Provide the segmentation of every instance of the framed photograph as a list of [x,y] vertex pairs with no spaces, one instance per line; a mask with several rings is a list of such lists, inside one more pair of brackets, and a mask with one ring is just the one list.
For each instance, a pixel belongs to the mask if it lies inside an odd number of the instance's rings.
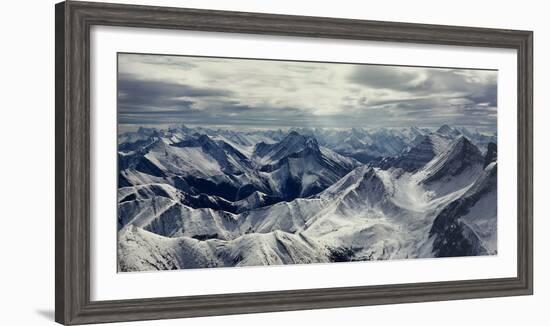
[[524,31],[220,11],[66,1],[56,5],[56,322],[67,324],[126,321],[521,295],[533,293],[532,202],[532,124],[533,32]]

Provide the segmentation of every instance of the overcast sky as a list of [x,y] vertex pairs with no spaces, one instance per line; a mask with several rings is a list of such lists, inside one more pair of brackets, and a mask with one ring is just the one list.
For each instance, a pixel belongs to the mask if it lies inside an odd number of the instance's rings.
[[168,124],[181,124],[211,126],[233,126],[239,128],[281,128],[297,126],[304,127],[395,127],[404,126],[437,127],[445,123],[460,126],[469,126],[496,130],[497,98],[497,71],[344,64],[234,59],[176,56],[119,54],[118,106],[120,123],[137,125]]

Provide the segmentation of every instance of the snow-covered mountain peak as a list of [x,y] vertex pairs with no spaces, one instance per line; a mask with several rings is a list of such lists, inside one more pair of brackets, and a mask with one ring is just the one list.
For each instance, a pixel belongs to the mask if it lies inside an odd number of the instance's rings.
[[463,195],[451,202],[438,214],[433,223],[429,233],[433,242],[432,251],[436,257],[447,256],[460,256],[497,254],[497,162],[492,162],[483,170],[475,181]]
[[450,149],[448,152],[448,156],[455,156],[450,159],[454,159],[471,160],[480,161],[483,157],[479,149],[466,137],[461,135],[461,136],[451,143]]
[[228,266],[276,264],[489,254],[496,253],[496,133],[473,131],[469,128],[444,125],[437,130],[417,127],[332,129],[316,128],[296,128],[292,130],[245,130],[202,127],[175,126],[165,130],[149,128],[119,134],[119,186],[118,193],[120,271]]
[[446,124],[443,124],[436,132],[436,133],[449,137],[456,137],[462,134],[461,133],[461,132],[454,128],[453,128]]
[[381,168],[386,169],[394,167],[403,169],[405,171],[410,172],[415,171],[423,167],[446,148],[449,142],[449,140],[435,133],[427,135],[417,144],[401,155],[397,157],[388,158],[384,160],[379,164]]
[[[472,183],[478,176],[483,167],[484,157],[476,146],[464,136],[460,136],[450,144],[448,150],[437,156],[424,167],[418,174],[423,176],[422,184],[435,184],[436,192],[443,194],[453,189],[459,188]],[[452,178],[456,184],[448,184]]]
[[205,134],[199,134],[198,138],[196,139],[202,144],[212,144],[213,142],[209,136]]
[[301,134],[296,131],[291,131],[279,144],[282,146],[286,146],[292,148],[301,148],[305,147],[307,142],[313,142],[317,143],[316,139],[310,136],[304,135]]
[[319,145],[316,139],[312,137],[303,135],[295,131],[291,131],[286,137],[279,142],[272,144],[267,144],[263,142],[258,143],[254,150],[254,156],[260,158],[260,162],[262,165],[276,162],[292,154],[301,152],[305,149],[311,149],[319,152]]
[[366,165],[358,167],[353,170],[317,196],[324,197],[330,197],[336,194],[340,193],[349,188],[357,184],[364,176],[368,172],[374,169]]
[[306,139],[305,146],[306,148],[310,148],[312,149],[319,150],[319,146],[317,140],[315,138],[309,137]]

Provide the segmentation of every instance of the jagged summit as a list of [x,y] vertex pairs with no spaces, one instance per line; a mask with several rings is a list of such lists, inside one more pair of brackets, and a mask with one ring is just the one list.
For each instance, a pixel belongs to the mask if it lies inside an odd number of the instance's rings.
[[399,156],[385,159],[378,164],[382,169],[395,168],[400,168],[408,172],[416,171],[424,166],[438,155],[447,149],[451,140],[446,137],[442,137],[439,133],[432,133],[423,137],[421,141]]
[[483,157],[479,148],[474,145],[467,137],[461,135],[455,140],[450,144],[450,148],[445,154],[449,156],[454,156],[452,159],[458,158],[464,160],[478,160]]
[[496,134],[443,125],[438,130],[417,127],[332,129],[306,128],[243,131],[235,129],[192,127],[177,127],[160,131],[154,128],[119,134],[118,240],[120,272],[129,271],[346,261],[352,261],[491,254],[496,253]]
[[466,193],[448,204],[444,209],[439,212],[430,229],[430,236],[433,240],[432,251],[436,257],[463,256],[469,256],[497,254],[497,166],[494,162],[487,166]]
[[448,178],[459,175],[465,172],[469,172],[474,175],[480,172],[483,166],[484,158],[479,149],[474,145],[465,136],[461,136],[451,143],[449,149],[441,154],[427,165],[424,169],[424,173],[426,176],[423,181],[425,183],[433,182],[444,178]]
[[436,132],[437,133],[445,136],[454,137],[461,135],[461,132],[454,128],[453,128],[446,124],[442,125]]
[[279,142],[272,144],[267,144],[263,142],[256,145],[254,152],[254,156],[260,157],[265,164],[272,163],[282,159],[289,155],[300,152],[307,148],[319,150],[319,146],[318,141],[314,138],[309,136],[305,136],[295,131],[291,131],[286,137]]

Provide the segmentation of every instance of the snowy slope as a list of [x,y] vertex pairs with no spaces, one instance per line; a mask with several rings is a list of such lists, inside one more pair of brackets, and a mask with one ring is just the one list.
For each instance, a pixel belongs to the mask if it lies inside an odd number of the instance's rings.
[[440,195],[448,194],[456,190],[472,184],[479,175],[483,168],[484,159],[479,149],[463,136],[461,136],[450,144],[448,149],[436,157],[422,168],[417,174],[421,178],[421,182],[429,189]]
[[[262,142],[255,147],[256,151],[252,153],[250,148],[246,148],[242,151],[221,139],[215,140],[206,135],[196,133],[182,142],[168,144],[160,139],[155,139],[137,150],[119,153],[119,165],[120,169],[119,186],[126,187],[154,183],[165,183],[193,195],[203,194],[222,198],[228,201],[237,201],[245,199],[256,192],[265,194],[270,198],[265,203],[273,203],[277,197],[281,200],[290,200],[315,194],[325,189],[358,165],[357,161],[342,156],[326,148],[319,147],[315,139],[292,133],[288,135],[280,142],[269,144]],[[265,148],[263,153],[258,152],[260,147]]]
[[274,194],[286,200],[305,197],[318,193],[331,185],[360,164],[356,161],[342,156],[326,148],[320,147],[316,139],[308,136],[303,136],[292,130],[281,142],[270,144],[260,143],[256,146],[253,156],[255,163],[266,178]]
[[408,172],[413,172],[423,167],[434,158],[447,150],[449,146],[457,136],[452,133],[448,133],[446,129],[443,129],[444,133],[440,133],[440,130],[423,136],[419,136],[413,146],[407,149],[398,156],[386,157],[377,162],[372,163],[374,166],[378,166],[384,169],[395,168],[400,168]]
[[437,216],[430,231],[430,235],[434,238],[433,249],[436,256],[456,256],[475,255],[496,254],[497,250],[496,213],[496,196],[497,184],[496,179],[497,163],[493,162],[486,167],[481,175],[465,194],[447,205]]
[[[129,145],[119,155],[124,180],[119,189],[119,267],[123,271],[347,261],[492,254],[497,253],[496,206],[496,145],[488,143],[485,155],[463,131],[449,126],[443,126],[434,132],[416,128],[368,131],[360,129],[342,131],[314,129],[302,129],[284,133],[280,131],[241,132],[187,128],[182,133],[181,128]],[[358,139],[357,147],[381,139],[403,139],[402,153],[366,166],[333,151],[327,143],[331,136],[347,138],[351,135]],[[262,140],[251,146],[254,137]]]
[[152,233],[132,225],[119,230],[119,243],[118,248],[119,254],[118,269],[123,272],[136,271],[181,269],[188,268],[269,265],[315,263],[329,262],[327,249],[321,244],[302,235],[296,235],[278,231],[266,234],[246,234],[234,240],[226,241],[217,239],[202,241],[187,237],[168,238]]

